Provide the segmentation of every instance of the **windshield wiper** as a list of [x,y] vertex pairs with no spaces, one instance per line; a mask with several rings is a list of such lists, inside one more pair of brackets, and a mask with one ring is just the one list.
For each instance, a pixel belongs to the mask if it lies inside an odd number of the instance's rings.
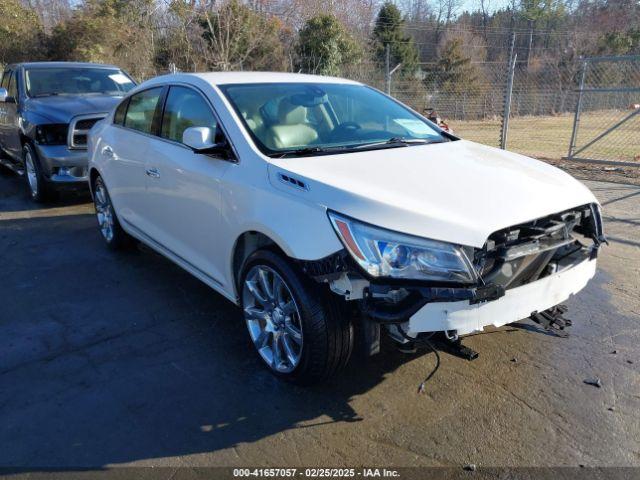
[[390,147],[405,146],[426,144],[437,143],[442,143],[439,141],[424,139],[409,139],[402,137],[393,137],[385,141],[374,142],[357,145],[351,148],[356,149],[363,149],[379,147]]
[[288,150],[280,152],[274,152],[268,156],[282,158],[289,156],[303,156],[316,154],[321,153],[334,153],[337,151],[343,151],[348,149],[342,146],[332,147],[314,146],[307,147],[296,149]]
[[302,156],[328,153],[351,152],[359,150],[372,149],[379,147],[388,148],[436,143],[442,143],[439,141],[424,139],[409,139],[402,137],[394,137],[389,140],[362,144],[350,145],[326,146],[312,146],[280,152],[275,152],[270,155],[272,157],[283,158],[289,156]]

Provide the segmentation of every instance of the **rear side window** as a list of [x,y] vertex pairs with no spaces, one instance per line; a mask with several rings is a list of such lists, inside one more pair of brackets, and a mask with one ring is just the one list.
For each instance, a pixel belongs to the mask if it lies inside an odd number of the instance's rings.
[[187,128],[194,127],[210,127],[215,131],[217,127],[217,121],[211,109],[204,98],[197,92],[189,88],[178,86],[171,86],[165,106],[162,123],[161,136],[170,140],[182,143],[182,137],[183,133]]
[[151,133],[155,113],[162,91],[162,87],[158,87],[141,92],[134,95],[130,98],[128,107],[126,112],[124,125],[129,128],[137,130],[146,133]]
[[129,102],[128,98],[121,102],[118,106],[114,114],[114,118],[113,122],[114,124],[123,125],[124,123],[127,106]]

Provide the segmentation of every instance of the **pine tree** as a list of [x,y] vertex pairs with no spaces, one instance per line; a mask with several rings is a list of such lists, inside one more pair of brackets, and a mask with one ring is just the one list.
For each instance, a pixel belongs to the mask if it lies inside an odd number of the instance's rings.
[[405,73],[413,73],[417,70],[418,64],[418,51],[411,37],[405,35],[403,31],[404,23],[400,10],[391,2],[386,2],[381,8],[378,14],[373,32],[372,39],[375,61],[381,65],[385,65],[386,48],[386,44],[389,44],[390,52],[390,63],[392,68],[401,62],[401,71]]
[[463,48],[463,44],[461,38],[455,38],[446,42],[440,52],[438,60],[435,69],[427,73],[425,77],[425,82],[428,88],[436,88],[443,92],[450,93],[475,93],[477,89],[479,80],[477,70],[471,62],[470,58],[464,55]]
[[299,33],[299,39],[295,49],[298,56],[298,65],[304,72],[327,75],[340,75],[342,66],[356,60],[360,57],[360,50],[355,42],[335,16],[324,14],[310,18]]

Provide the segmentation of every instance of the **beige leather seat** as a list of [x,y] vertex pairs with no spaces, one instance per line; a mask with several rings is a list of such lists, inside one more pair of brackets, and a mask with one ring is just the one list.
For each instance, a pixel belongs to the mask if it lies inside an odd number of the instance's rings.
[[307,108],[302,106],[296,106],[283,99],[278,108],[278,123],[269,127],[265,133],[265,143],[267,147],[274,149],[282,149],[300,147],[304,147],[316,141],[318,137],[318,131],[307,123]]
[[257,110],[253,112],[245,111],[242,112],[242,115],[246,122],[250,130],[259,138],[264,138],[264,122],[259,112]]

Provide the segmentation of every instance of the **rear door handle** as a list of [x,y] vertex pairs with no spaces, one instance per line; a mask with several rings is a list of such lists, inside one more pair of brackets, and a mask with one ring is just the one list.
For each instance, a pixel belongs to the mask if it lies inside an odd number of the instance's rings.
[[150,169],[146,169],[146,173],[149,177],[154,178],[160,178],[160,173],[157,168],[148,168]]

